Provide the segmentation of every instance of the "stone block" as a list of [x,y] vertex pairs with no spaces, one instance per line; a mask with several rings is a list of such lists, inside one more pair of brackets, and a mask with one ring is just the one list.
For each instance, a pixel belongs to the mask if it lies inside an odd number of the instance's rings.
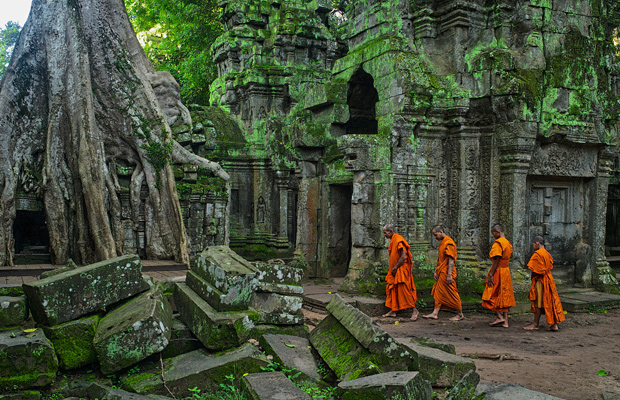
[[[218,296],[224,296],[224,303],[230,307],[234,306],[238,310],[247,308],[251,295],[255,290],[258,283],[256,279],[257,269],[251,264],[226,246],[212,246],[203,251],[196,259],[192,270],[196,277],[200,277],[219,292]],[[188,285],[198,293],[207,289],[192,285],[197,283],[195,279],[191,282],[187,281]],[[211,296],[203,299],[209,301]],[[216,303],[211,305],[215,307]]]
[[470,370],[450,391],[449,395],[446,398],[446,400],[470,400],[474,397],[474,393],[478,384],[480,380],[479,374],[473,370]]
[[300,296],[304,294],[304,290],[303,286],[292,285],[288,285],[269,283],[259,283],[258,288],[257,286],[257,291],[261,292],[270,293],[275,293],[285,295]]
[[339,295],[335,293],[327,306],[327,310],[341,323],[358,342],[372,353],[379,356],[393,359],[393,366],[388,370],[417,370],[418,364],[417,358],[414,354],[410,354],[405,347],[394,339],[378,325],[367,315],[348,303]]
[[239,297],[239,293],[234,290],[227,293],[222,293],[205,280],[199,276],[193,271],[187,271],[186,280],[186,284],[197,294],[215,309],[222,312],[229,311],[235,311],[246,310],[249,305],[251,297],[251,292],[247,292],[250,296]]
[[420,337],[418,338],[411,338],[410,340],[418,345],[435,348],[451,354],[456,355],[455,345],[451,344],[443,343],[439,342],[432,338],[424,337]]
[[287,296],[274,293],[257,293],[253,294],[250,304],[258,313],[260,323],[283,325],[289,325],[302,324],[304,321],[304,316],[301,309],[303,304],[303,298],[298,296]]
[[560,398],[542,393],[530,390],[519,384],[506,384],[498,383],[480,382],[476,389],[475,395],[484,394],[483,400],[504,400],[508,399],[513,400],[562,400]]
[[171,333],[170,342],[166,348],[161,353],[162,358],[172,358],[198,349],[202,347],[201,343],[190,330],[188,326],[178,319],[178,314],[174,315],[171,327]]
[[168,345],[171,335],[172,313],[170,306],[164,297],[161,287],[157,285],[148,291],[107,314],[101,321],[96,331],[93,342],[102,373],[107,374],[114,373],[138,362],[155,353],[160,352]]
[[255,327],[254,334],[257,338],[266,334],[272,334],[289,335],[294,336],[303,337],[307,338],[309,333],[307,326],[303,325],[280,325],[260,324]]
[[259,272],[255,275],[260,283],[266,283],[286,285],[294,285],[299,286],[303,277],[303,269],[284,264],[268,263],[257,263],[255,265]]
[[174,295],[175,303],[179,311],[181,320],[185,323],[207,349],[214,350],[222,350],[237,346],[246,341],[255,326],[255,322],[258,318],[257,314],[247,311],[219,313],[185,284],[178,283]]
[[99,316],[95,315],[68,322],[51,327],[43,327],[45,334],[52,343],[58,359],[60,368],[68,370],[78,368],[94,363],[97,359],[93,343],[95,332],[100,320]]
[[80,395],[90,399],[115,400],[165,400],[171,398],[167,397],[154,395],[147,396],[129,392],[119,389],[110,387],[96,382],[91,382],[84,392]]
[[319,365],[313,355],[309,340],[306,338],[288,335],[278,335],[266,334],[261,337],[259,341],[265,352],[273,356],[274,361],[289,369],[294,369],[300,372],[306,377],[315,381],[320,381],[322,378],[319,373]]
[[55,379],[58,368],[58,361],[52,345],[40,328],[28,334],[20,329],[0,332],[0,392],[7,388],[14,389],[22,389],[32,387],[42,387],[52,383]]
[[423,377],[430,382],[433,386],[444,387],[453,386],[458,382],[471,370],[477,370],[473,360],[448,353],[438,349],[419,345],[409,341],[409,343],[404,343],[410,353],[417,354],[419,362],[419,370]]
[[242,377],[241,381],[245,391],[249,394],[249,398],[253,400],[277,400],[281,399],[292,400],[309,400],[313,399],[294,384],[281,372],[263,372],[251,374]]
[[14,326],[18,325],[28,317],[28,311],[26,297],[22,296],[12,297],[14,296],[0,296],[0,327]]
[[[240,347],[225,353],[209,354],[203,349],[198,350],[169,359],[164,360],[164,378],[166,385],[176,397],[187,397],[193,395],[187,389],[196,387],[204,392],[208,392],[220,389],[220,383],[226,382],[225,376],[232,375],[239,377],[245,373],[261,372],[261,367],[266,367],[269,362],[265,356],[253,346],[247,343]],[[148,393],[153,394],[169,395],[163,384],[160,367],[157,362],[152,370],[147,370],[122,379],[121,385],[122,389],[142,394]]]
[[403,399],[420,400],[431,400],[433,391],[430,384],[416,371],[395,371],[391,372],[382,373],[340,383],[338,387],[342,392],[342,400],[373,399],[399,400]]
[[23,285],[33,317],[39,324],[50,326],[69,321],[80,317],[140,293],[144,290],[144,282],[141,272],[141,263],[137,255],[128,255],[107,260],[75,269],[44,279],[27,283]]

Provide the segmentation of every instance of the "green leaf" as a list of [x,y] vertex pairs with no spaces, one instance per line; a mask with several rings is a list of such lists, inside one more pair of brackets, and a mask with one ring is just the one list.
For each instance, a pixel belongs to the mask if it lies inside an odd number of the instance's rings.
[[285,343],[286,346],[291,348],[295,348],[295,345],[291,344],[287,344]]
[[601,370],[598,370],[597,374],[599,375],[597,376],[608,376],[609,374],[609,372],[603,369],[599,369]]

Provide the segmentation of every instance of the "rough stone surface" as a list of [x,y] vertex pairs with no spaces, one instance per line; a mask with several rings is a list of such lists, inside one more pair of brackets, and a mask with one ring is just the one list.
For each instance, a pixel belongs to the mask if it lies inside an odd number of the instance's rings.
[[33,332],[27,333],[19,329],[0,332],[0,388],[21,389],[32,387],[42,387],[52,383],[55,379],[58,368],[58,361],[52,345],[41,329],[37,329]]
[[[219,384],[226,381],[225,375],[233,375],[238,378],[245,373],[261,372],[261,367],[266,367],[269,362],[266,357],[253,346],[247,343],[238,348],[228,352],[215,355],[209,354],[203,349],[184,354],[174,358],[164,360],[164,377],[167,387],[178,397],[192,395],[187,389],[196,387],[204,392],[209,392],[220,388]],[[154,370],[134,374],[122,381],[122,388],[131,391],[142,394],[148,393],[165,395],[169,395],[167,391],[163,386],[159,364]]]
[[28,317],[28,311],[26,297],[24,296],[13,297],[9,296],[0,296],[0,327],[14,326],[18,325]]
[[461,380],[451,389],[449,394],[446,398],[446,400],[471,400],[474,395],[477,386],[480,381],[480,377],[478,373],[473,370],[471,370],[465,374]]
[[444,351],[444,352],[456,355],[456,350],[454,345],[449,343],[443,343],[439,342],[432,338],[421,337],[419,338],[411,338],[410,340],[416,344],[423,346],[435,348]]
[[191,331],[188,326],[179,320],[179,315],[177,314],[173,316],[171,328],[170,342],[161,353],[162,358],[172,358],[198,349],[202,347],[201,343]]
[[419,372],[407,371],[394,371],[368,376],[353,380],[342,382],[337,387],[342,390],[342,400],[370,399],[403,400],[431,400],[433,391],[430,384],[424,380]]
[[223,350],[238,346],[246,340],[254,327],[258,317],[255,313],[247,312],[235,312],[219,313],[185,284],[179,283],[174,293],[175,304],[179,310],[181,320],[188,326],[193,333],[208,350]]
[[261,373],[256,373],[245,376],[241,380],[244,387],[249,394],[250,399],[255,400],[309,400],[313,399],[295,385],[281,372],[263,372]]
[[172,311],[158,284],[148,291],[107,314],[100,322],[95,334],[93,342],[101,370],[105,374],[113,373],[134,364],[155,353],[160,352],[168,345],[171,335]]
[[259,313],[259,321],[266,324],[289,325],[302,324],[304,321],[304,316],[302,310],[303,302],[303,298],[298,296],[288,296],[275,293],[265,293],[257,292],[252,295],[250,305]]
[[530,390],[519,384],[506,384],[496,383],[480,382],[475,392],[476,395],[485,394],[484,400],[563,400],[557,397]]
[[319,373],[319,365],[313,355],[309,340],[305,338],[287,335],[277,335],[265,334],[259,341],[265,352],[273,356],[275,361],[288,369],[294,369],[300,372],[312,380],[318,381],[322,378]]
[[107,260],[71,270],[45,279],[27,283],[23,285],[33,317],[39,323],[50,326],[75,319],[132,296],[144,290],[144,282],[141,272],[141,263],[137,255],[128,255]]
[[304,294],[304,290],[303,286],[291,285],[278,284],[272,283],[260,283],[257,290],[261,292],[272,293],[276,293],[284,295],[297,295],[299,296]]
[[458,382],[471,370],[477,370],[473,360],[448,353],[438,349],[419,345],[411,342],[405,339],[402,343],[409,349],[409,352],[417,354],[419,362],[419,371],[426,380],[430,381],[433,386],[446,387],[453,386]]
[[[256,275],[257,271],[255,267],[226,246],[212,246],[203,251],[196,259],[192,269],[193,273],[188,275],[187,284],[207,301],[218,300],[211,304],[216,310],[219,305],[226,306],[218,311],[247,309],[251,296],[257,285]],[[210,287],[201,282],[198,277],[205,281]]]
[[91,383],[85,391],[83,395],[90,399],[113,400],[160,400],[171,399],[168,397],[153,395],[147,396],[129,392],[115,388],[110,387],[99,383]]
[[91,364],[97,360],[93,342],[100,317],[95,315],[68,322],[51,327],[44,327],[44,332],[53,345],[61,368],[68,370],[77,368]]
[[274,284],[300,286],[303,276],[303,271],[302,269],[284,264],[268,263],[256,263],[255,265],[259,271],[256,276],[259,282],[263,284]]

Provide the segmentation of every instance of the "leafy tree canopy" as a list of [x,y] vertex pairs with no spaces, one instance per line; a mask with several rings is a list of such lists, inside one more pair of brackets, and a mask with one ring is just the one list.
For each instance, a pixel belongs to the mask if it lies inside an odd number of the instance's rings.
[[209,104],[209,86],[216,76],[216,69],[213,63],[210,50],[212,44],[222,31],[222,27],[219,21],[220,10],[216,0],[124,0],[131,21],[148,56],[157,70],[166,70],[172,73],[181,86],[181,95],[184,103]]
[[13,48],[18,38],[21,27],[17,22],[9,21],[6,25],[4,29],[0,28],[0,80],[4,74],[10,60]]

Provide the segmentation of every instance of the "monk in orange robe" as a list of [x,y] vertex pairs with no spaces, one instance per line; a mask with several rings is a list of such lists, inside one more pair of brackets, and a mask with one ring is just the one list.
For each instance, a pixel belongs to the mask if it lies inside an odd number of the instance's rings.
[[431,293],[435,301],[435,307],[433,313],[422,316],[429,319],[438,319],[439,310],[456,310],[457,315],[449,319],[452,321],[458,321],[464,319],[461,301],[457,288],[456,282],[457,272],[455,267],[455,263],[457,256],[457,251],[455,243],[452,238],[446,235],[442,226],[438,225],[431,230],[433,235],[440,243],[438,250],[438,260],[434,275],[435,282]]
[[511,307],[516,306],[509,267],[509,262],[513,249],[512,245],[506,238],[501,225],[495,224],[491,229],[492,234],[496,240],[493,244],[489,256],[493,262],[487,276],[486,287],[482,296],[482,306],[492,311],[496,311],[496,319],[489,325],[496,326],[509,327],[508,318],[508,312]]
[[402,236],[394,232],[394,226],[389,224],[383,227],[383,233],[386,238],[390,239],[390,243],[388,248],[389,260],[389,269],[386,278],[386,307],[390,308],[389,312],[383,315],[383,317],[396,317],[396,311],[413,308],[413,312],[410,318],[413,321],[417,320],[419,312],[416,308],[417,294],[412,272],[412,256],[410,250],[410,246]]
[[544,248],[544,239],[540,236],[535,236],[532,241],[532,245],[535,251],[527,265],[532,273],[532,282],[529,297],[531,301],[531,312],[534,313],[534,322],[523,329],[528,330],[538,330],[540,317],[544,312],[548,326],[547,331],[559,331],[558,323],[565,320],[564,313],[554,280],[551,274],[553,267],[553,259],[549,252]]

